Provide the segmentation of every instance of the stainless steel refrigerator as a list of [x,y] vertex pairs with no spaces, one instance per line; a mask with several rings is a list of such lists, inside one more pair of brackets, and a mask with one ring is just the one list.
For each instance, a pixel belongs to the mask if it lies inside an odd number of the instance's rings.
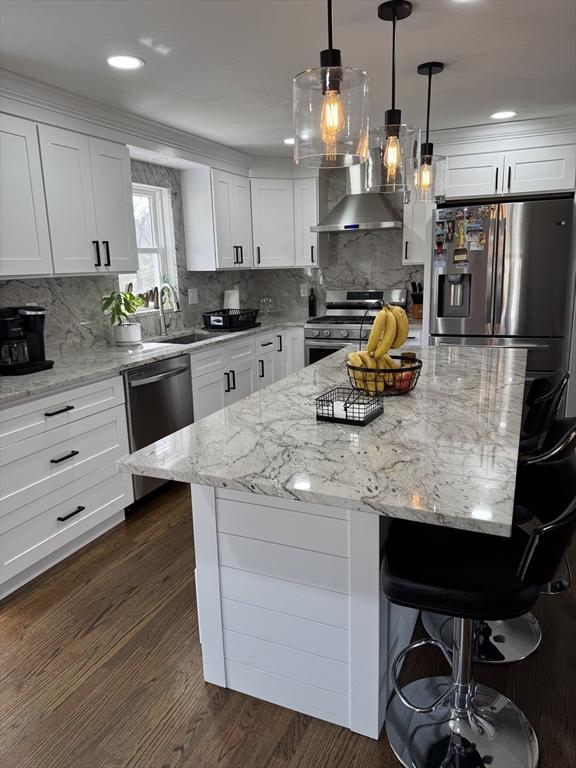
[[528,349],[528,374],[540,374],[554,370],[561,365],[565,354],[564,339],[574,297],[574,282],[571,251],[571,236],[574,200],[571,196],[537,200],[471,203],[454,207],[439,207],[435,215],[434,251],[431,275],[430,332],[433,344],[483,344],[524,347]]

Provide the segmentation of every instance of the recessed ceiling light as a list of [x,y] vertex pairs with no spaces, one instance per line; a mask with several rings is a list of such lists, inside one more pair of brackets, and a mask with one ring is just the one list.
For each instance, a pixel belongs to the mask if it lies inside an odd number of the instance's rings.
[[294,145],[295,141],[294,137],[288,137],[283,140],[283,143],[289,145]]
[[517,115],[517,111],[513,111],[502,111],[493,113],[489,116],[493,119],[499,120],[504,119],[508,119],[513,117]]
[[107,62],[111,67],[124,70],[136,70],[142,68],[145,63],[143,59],[130,55],[115,55],[108,58]]

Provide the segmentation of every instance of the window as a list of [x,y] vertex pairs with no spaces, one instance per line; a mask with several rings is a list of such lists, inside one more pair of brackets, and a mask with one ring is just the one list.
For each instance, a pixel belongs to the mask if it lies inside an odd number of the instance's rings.
[[140,184],[133,184],[133,205],[139,268],[137,273],[119,275],[119,285],[121,290],[126,290],[131,283],[134,294],[143,294],[166,282],[170,283],[177,296],[177,269],[172,212],[169,189]]

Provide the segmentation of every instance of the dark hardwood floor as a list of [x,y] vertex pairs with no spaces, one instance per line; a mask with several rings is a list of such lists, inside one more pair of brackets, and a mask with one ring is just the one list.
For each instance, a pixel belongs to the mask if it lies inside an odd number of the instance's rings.
[[[340,728],[203,682],[193,580],[194,558],[188,486],[173,486],[124,523],[0,604],[1,659],[0,664],[0,767],[5,768],[395,768],[397,764],[383,735],[378,743]],[[576,768],[576,598],[574,591],[552,598],[541,598],[536,612],[544,630],[543,648],[526,662],[502,667],[476,666],[476,678],[506,693],[522,708],[536,729],[541,747],[541,768]],[[433,674],[446,668],[434,653],[422,653],[407,672],[411,677]]]

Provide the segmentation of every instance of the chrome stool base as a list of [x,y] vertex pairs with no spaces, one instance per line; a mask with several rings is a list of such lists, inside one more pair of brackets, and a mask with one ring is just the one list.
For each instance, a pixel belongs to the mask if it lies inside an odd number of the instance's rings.
[[[474,684],[464,711],[455,709],[451,695],[431,713],[423,714],[408,709],[396,694],[392,699],[386,712],[386,731],[389,742],[399,762],[406,768],[488,768],[536,768],[539,754],[537,738],[529,722],[521,711],[505,696],[485,686]],[[434,677],[417,680],[402,688],[402,694],[417,706],[424,708],[448,690],[455,682],[449,677]]]
[[[479,663],[504,664],[523,660],[536,651],[542,641],[542,633],[539,623],[531,612],[516,618],[499,621],[474,621],[473,661]],[[429,636],[440,643],[450,652],[452,647],[454,618],[434,613],[422,611],[421,616],[422,623]]]

